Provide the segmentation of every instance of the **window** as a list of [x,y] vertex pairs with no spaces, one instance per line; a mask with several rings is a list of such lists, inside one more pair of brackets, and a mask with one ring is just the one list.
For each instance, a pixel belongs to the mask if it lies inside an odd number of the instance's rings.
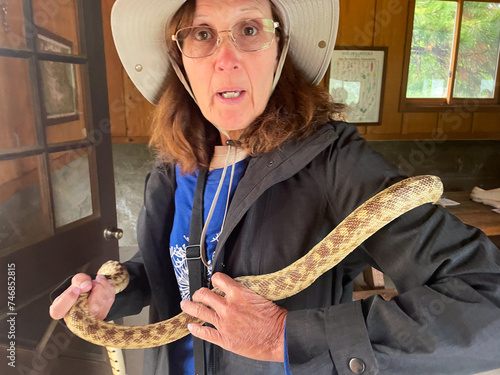
[[500,2],[495,2],[480,0],[473,1],[461,0],[412,0],[410,11],[410,20],[407,38],[405,65],[406,72],[403,78],[401,97],[401,111],[422,110],[438,110],[444,107],[454,107],[461,106],[473,100],[476,107],[499,109],[499,79],[498,74],[500,43]]
[[[55,237],[60,233],[97,218],[100,213],[97,201],[96,148],[103,139],[97,140],[92,115],[99,112],[96,106],[90,106],[90,75],[89,66],[100,72],[103,65],[92,65],[92,57],[87,51],[85,32],[91,32],[91,27],[85,27],[84,17],[90,17],[91,2],[81,0],[49,1],[43,0],[21,1],[9,1],[8,12],[0,6],[0,128],[0,250],[16,250],[44,239]],[[105,115],[109,115],[106,106]]]

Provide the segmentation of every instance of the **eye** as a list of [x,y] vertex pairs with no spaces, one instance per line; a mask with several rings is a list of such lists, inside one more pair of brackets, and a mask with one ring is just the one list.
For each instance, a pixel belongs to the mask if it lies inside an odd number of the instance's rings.
[[242,30],[242,34],[245,36],[255,36],[259,31],[260,30],[256,27],[251,25],[246,25]]
[[198,41],[205,41],[209,40],[213,38],[213,33],[210,29],[206,28],[197,28],[193,30],[193,37]]

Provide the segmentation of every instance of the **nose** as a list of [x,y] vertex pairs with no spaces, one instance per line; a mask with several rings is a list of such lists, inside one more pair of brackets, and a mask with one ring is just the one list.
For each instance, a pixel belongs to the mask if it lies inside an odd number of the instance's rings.
[[217,49],[215,53],[216,55],[216,59],[215,66],[216,70],[230,72],[228,71],[236,70],[240,68],[240,52],[230,39],[231,37],[229,33],[225,35],[220,35],[221,40]]

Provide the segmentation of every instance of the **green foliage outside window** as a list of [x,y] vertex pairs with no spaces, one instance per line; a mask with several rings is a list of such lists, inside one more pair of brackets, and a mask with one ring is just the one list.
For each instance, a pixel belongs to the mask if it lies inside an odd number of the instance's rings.
[[[455,29],[458,25],[456,19],[458,3],[454,1],[438,0],[416,0],[407,91],[407,98],[446,98],[449,90],[449,78],[452,74],[451,69]],[[498,63],[500,40],[500,2],[491,2],[465,1],[461,20],[461,28],[453,97],[458,98],[493,98],[494,94]]]

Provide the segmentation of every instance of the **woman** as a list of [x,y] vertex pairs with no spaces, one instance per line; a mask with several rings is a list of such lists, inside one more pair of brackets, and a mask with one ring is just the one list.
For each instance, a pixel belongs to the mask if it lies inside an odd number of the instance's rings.
[[[264,274],[284,268],[307,252],[353,210],[377,192],[403,178],[396,168],[368,148],[353,126],[330,120],[342,110],[316,85],[327,68],[334,45],[338,12],[337,1],[234,0],[160,1],[118,0],[113,10],[112,23],[117,50],[129,75],[144,95],[158,106],[153,123],[152,143],[160,159],[146,181],[144,208],[139,215],[138,234],[140,252],[126,265],[132,276],[130,286],[114,299],[110,285],[99,276],[94,280],[80,273],[51,308],[52,317],[61,319],[80,293],[92,289],[90,303],[95,315],[104,320],[137,313],[151,303],[151,321],[165,320],[182,310],[207,322],[209,326],[190,325],[192,335],[205,340],[205,346],[195,339],[196,373],[219,374],[347,373],[384,374],[466,374],[499,367],[500,291],[500,253],[481,231],[465,226],[439,206],[425,205],[409,212],[381,230],[303,292],[275,304],[238,285],[232,278],[242,275]],[[193,338],[187,337],[167,346],[147,350],[144,374],[193,374]],[[368,265],[378,267],[393,280],[400,294],[388,302],[377,296],[361,301],[352,301],[353,278]],[[185,256],[194,242],[205,265],[192,273]],[[192,277],[204,285],[204,274],[227,295],[223,298],[204,288],[194,291]],[[197,205],[196,184],[209,168],[202,207]],[[193,219],[201,209],[205,213],[195,236]],[[158,43],[157,35],[167,20],[166,43]]]

